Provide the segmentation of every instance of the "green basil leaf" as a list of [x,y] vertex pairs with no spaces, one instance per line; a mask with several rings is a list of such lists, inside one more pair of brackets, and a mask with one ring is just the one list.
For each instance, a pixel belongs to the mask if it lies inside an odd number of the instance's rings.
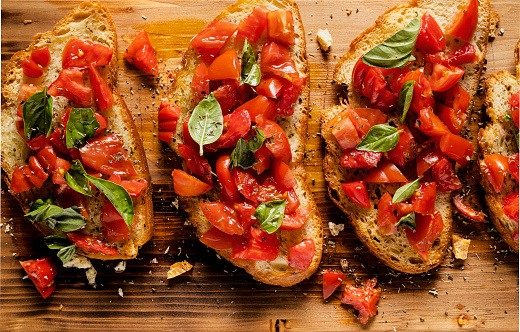
[[52,120],[53,100],[51,96],[47,94],[47,88],[42,89],[44,90],[35,93],[28,98],[24,103],[22,113],[24,125],[24,134],[26,141],[41,135],[49,136],[52,128]]
[[88,180],[102,192],[103,192],[108,199],[114,206],[119,213],[125,221],[129,229],[133,221],[134,215],[134,209],[132,200],[128,192],[121,186],[110,181],[102,179],[99,179],[93,176],[87,174],[86,176]]
[[198,143],[200,147],[200,155],[203,156],[203,146],[214,142],[222,135],[223,127],[223,117],[221,107],[213,93],[211,93],[203,99],[195,108],[189,120],[188,125],[189,132],[194,141]]
[[415,216],[415,212],[413,211],[402,217],[396,225],[396,227],[402,225],[403,225],[413,230],[416,230]]
[[286,201],[285,199],[283,200],[275,200],[267,202],[262,203],[255,209],[254,215],[261,223],[265,231],[270,234],[275,232],[281,225],[283,221],[284,217]]
[[423,176],[420,177],[414,181],[406,184],[397,189],[393,196],[392,203],[394,204],[402,202],[410,198],[413,194],[420,186],[420,182],[419,182],[422,177]]
[[362,58],[362,62],[370,66],[389,69],[392,68],[402,68],[410,61],[416,60],[412,54],[421,26],[421,21],[417,15],[407,26],[366,53]]
[[65,180],[70,187],[74,190],[82,194],[87,196],[92,197],[93,195],[91,191],[89,181],[86,177],[86,173],[87,174],[79,160],[73,160],[70,167],[68,171],[64,176]]
[[76,251],[76,247],[77,248],[75,244],[73,244],[59,250],[57,254],[57,256],[62,262],[64,264],[66,263],[72,259]]
[[502,119],[502,122],[507,122],[512,120],[513,119],[512,116],[508,115],[510,114],[505,114]]
[[399,133],[403,131],[390,126],[388,125],[381,124],[371,127],[366,136],[363,139],[356,147],[357,150],[377,152],[385,152],[389,151],[393,149],[397,146],[399,139]]
[[246,37],[244,44],[242,54],[241,74],[241,78],[240,85],[246,83],[252,86],[256,86],[260,83],[261,75],[260,68],[256,62],[256,59],[252,48],[247,38]]
[[61,249],[63,248],[71,245],[71,242],[66,238],[61,236],[55,235],[50,235],[43,238],[46,245],[49,249]]
[[48,219],[47,222],[51,221],[55,221],[55,226],[58,231],[67,232],[71,232],[80,229],[87,224],[78,207],[76,205],[71,207],[67,208],[62,212]]
[[413,96],[415,81],[411,80],[411,81],[406,81],[402,88],[399,95],[398,104],[398,109],[401,111],[400,120],[404,125],[404,121],[408,112]]
[[94,138],[96,130],[101,126],[91,108],[71,108],[65,131],[65,140],[67,148],[80,148],[85,145],[88,140]]
[[[31,207],[31,211],[25,215],[32,223],[38,223],[61,213],[65,210],[58,206],[46,203],[39,204],[44,201],[38,200]],[[33,210],[34,205],[37,207]]]
[[248,142],[244,139],[240,138],[235,148],[232,152],[230,158],[230,164],[229,169],[231,170],[235,167],[240,167],[245,170],[249,169],[258,163],[254,155],[257,150],[261,148],[265,140],[263,133],[263,131],[255,127],[256,132],[255,136],[251,138]]
[[250,140],[249,138],[248,145],[249,149],[254,153],[259,150],[262,146],[265,140],[265,138],[262,130],[259,129],[255,126],[254,128],[256,132],[255,136],[253,136]]

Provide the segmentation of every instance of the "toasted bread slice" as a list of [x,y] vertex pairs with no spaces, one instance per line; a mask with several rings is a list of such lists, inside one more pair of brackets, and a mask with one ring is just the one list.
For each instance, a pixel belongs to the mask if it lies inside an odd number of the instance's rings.
[[[514,132],[514,125],[513,121],[504,122],[499,120],[505,115],[510,113],[511,108],[509,101],[513,93],[517,92],[520,88],[520,74],[519,53],[520,41],[516,44],[515,53],[517,77],[513,77],[508,71],[501,71],[495,74],[489,76],[486,80],[486,98],[485,100],[486,112],[490,119],[485,128],[481,128],[479,132],[478,139],[480,150],[480,159],[481,163],[487,157],[492,154],[500,154],[507,157],[519,152]],[[502,210],[503,204],[502,199],[512,193],[518,193],[518,184],[509,171],[505,177],[501,192],[497,194],[483,172],[481,172],[481,183],[486,193],[485,198],[489,211],[491,219],[503,239],[511,248],[517,252],[519,251],[519,243],[518,238],[513,240],[513,234],[519,230],[518,222],[505,215]]]
[[[342,150],[326,123],[345,108],[341,105],[322,111],[322,136],[326,144],[326,153],[323,161],[325,178],[328,184],[329,195],[336,205],[348,215],[358,237],[373,254],[390,267],[406,273],[420,273],[431,269],[440,264],[445,254],[451,237],[452,223],[452,209],[450,201],[450,194],[437,192],[435,207],[441,214],[444,222],[444,230],[428,251],[428,261],[424,260],[409,244],[404,230],[400,229],[395,235],[382,235],[377,228],[377,208],[363,208],[351,202],[341,188],[341,183],[359,180],[366,171],[346,168],[341,166]],[[417,14],[420,18],[426,11],[433,16],[441,28],[446,26],[451,18],[466,1],[462,0],[449,2],[415,0],[406,5],[395,6],[378,18],[374,25],[363,32],[352,42],[348,51],[340,60],[336,66],[334,74],[334,81],[347,88],[349,105],[353,108],[370,107],[369,101],[353,89],[352,76],[354,65],[361,56],[406,26]],[[481,0],[479,4],[479,18],[476,30],[470,42],[475,48],[478,61],[461,66],[465,69],[465,74],[459,83],[471,96],[475,94],[483,66],[489,32],[490,18],[490,6],[488,0]],[[378,200],[386,191],[393,195],[399,185],[376,185],[369,183],[370,205],[375,207]],[[461,42],[453,39],[447,40],[447,52],[461,46]],[[398,115],[394,113],[388,114],[387,123],[399,124]],[[466,112],[470,112],[472,101]],[[464,128],[469,124],[467,119]]]
[[[4,178],[9,186],[15,166],[26,164],[31,152],[22,137],[18,134],[15,124],[17,108],[19,104],[18,93],[23,83],[31,83],[41,87],[48,86],[57,79],[62,67],[62,51],[68,41],[73,38],[91,41],[108,46],[115,51],[110,62],[105,68],[99,68],[100,73],[113,90],[114,104],[102,114],[107,120],[106,134],[117,133],[134,165],[139,177],[146,179],[148,184],[142,195],[134,200],[134,226],[130,233],[130,239],[112,244],[118,249],[118,255],[110,256],[78,249],[78,252],[88,257],[102,259],[129,259],[137,256],[138,248],[150,240],[153,229],[152,193],[150,176],[143,146],[130,112],[115,88],[117,64],[117,37],[114,22],[107,8],[99,2],[88,1],[81,4],[56,24],[52,31],[36,35],[35,40],[27,49],[17,52],[5,68],[2,78],[2,142],[1,149]],[[51,54],[51,61],[40,78],[32,79],[24,76],[21,66],[22,61],[30,56],[32,50],[38,49],[47,45]],[[100,219],[101,208],[106,200],[105,196],[96,191],[93,198],[85,197],[87,207],[90,213],[85,227],[82,231],[99,238],[103,238],[101,231],[102,225]],[[29,212],[30,203],[39,198],[47,198],[54,194],[54,185],[48,180],[40,189],[36,188],[14,195],[25,213]],[[64,97],[54,97],[53,110],[53,128],[60,123],[62,114],[73,105]],[[44,223],[34,224],[44,235],[55,234]]]
[[[284,286],[291,286],[312,275],[318,267],[322,252],[322,225],[313,196],[307,185],[305,171],[302,165],[307,128],[307,122],[309,110],[309,81],[308,78],[295,106],[293,115],[277,119],[277,123],[283,128],[289,140],[293,157],[290,166],[298,184],[295,188],[302,206],[310,207],[312,212],[301,229],[289,231],[277,231],[280,246],[278,258],[273,261],[263,261],[239,260],[231,258],[231,250],[217,250],[218,254],[227,259],[235,265],[244,269],[256,279],[265,283]],[[237,24],[251,13],[256,6],[262,5],[271,10],[279,9],[293,11],[296,44],[290,47],[300,77],[308,77],[309,73],[306,50],[305,37],[302,21],[296,4],[292,0],[266,1],[241,0],[228,8],[215,19]],[[181,68],[178,73],[170,100],[181,109],[181,114],[177,123],[181,124],[190,117],[194,107],[191,103],[193,92],[190,87],[195,68],[200,62],[194,50],[190,45],[183,59]],[[204,197],[180,197],[181,207],[187,211],[192,224],[196,227],[198,236],[201,236],[212,226],[204,216],[200,207],[201,202],[219,200],[217,190],[212,190]],[[289,248],[305,239],[313,239],[315,246],[315,253],[310,267],[305,271],[299,271],[289,267],[287,259]],[[178,153],[177,142],[183,142],[182,133],[182,126],[178,125],[171,147]],[[256,44],[254,52],[258,53],[266,38],[265,33]],[[223,50],[232,46],[235,36],[231,36]],[[237,53],[241,55],[241,49],[237,49]]]

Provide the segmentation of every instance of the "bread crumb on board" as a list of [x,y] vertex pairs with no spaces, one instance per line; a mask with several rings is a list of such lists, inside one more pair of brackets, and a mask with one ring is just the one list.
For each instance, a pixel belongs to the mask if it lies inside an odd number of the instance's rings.
[[181,261],[183,262],[177,262],[171,265],[169,270],[167,273],[167,279],[171,279],[176,277],[186,272],[190,271],[193,267],[193,265],[192,265],[186,261]]
[[469,239],[465,239],[455,234],[452,235],[453,248],[453,252],[456,259],[460,259],[463,260],[467,259],[467,255],[468,253],[471,240]]
[[80,269],[86,269],[85,273],[89,284],[91,286],[94,288],[97,286],[96,281],[97,272],[88,258],[75,254],[74,254],[73,258],[68,262],[63,264],[63,267],[67,268],[74,267]]
[[344,231],[344,224],[336,224],[332,222],[329,222],[328,224],[329,230],[332,236],[337,236],[343,229]]
[[324,51],[328,51],[330,47],[332,44],[332,37],[328,29],[319,29],[317,32],[317,40],[319,44],[321,49]]

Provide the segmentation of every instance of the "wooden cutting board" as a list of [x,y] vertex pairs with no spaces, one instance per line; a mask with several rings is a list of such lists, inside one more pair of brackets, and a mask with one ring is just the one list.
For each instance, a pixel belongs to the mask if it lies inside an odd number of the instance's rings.
[[[450,251],[440,267],[421,275],[403,275],[385,267],[366,250],[356,238],[345,217],[328,198],[322,172],[323,144],[319,136],[319,111],[337,103],[340,90],[331,83],[334,66],[354,38],[372,24],[379,15],[400,1],[391,0],[337,1],[328,0],[298,1],[305,28],[311,73],[311,113],[305,165],[324,225],[325,244],[322,265],[316,274],[299,284],[288,288],[259,284],[243,271],[224,261],[197,240],[192,227],[186,224],[186,214],[171,205],[174,198],[171,173],[181,162],[157,138],[157,111],[161,97],[168,91],[168,84],[159,85],[123,61],[123,51],[141,29],[147,30],[161,60],[161,68],[172,74],[191,38],[233,1],[162,0],[158,1],[105,1],[114,18],[118,32],[119,90],[134,115],[145,146],[154,188],[155,232],[150,242],[142,248],[137,259],[127,263],[125,272],[114,273],[115,262],[94,261],[98,273],[96,290],[89,287],[83,270],[61,269],[56,279],[58,289],[46,301],[42,299],[17,261],[40,257],[44,252],[41,236],[23,216],[15,200],[10,196],[2,182],[1,212],[0,331],[144,331],[175,330],[198,331],[206,330],[333,331],[337,330],[406,331],[428,330],[437,331],[518,331],[518,256],[503,243],[491,223],[473,223],[456,220],[455,232],[472,240],[468,260],[456,261]],[[28,46],[34,34],[50,30],[54,24],[80,2],[74,1],[23,1],[3,0],[2,5],[2,69],[15,52]],[[340,269],[341,259],[348,262],[346,282],[359,284],[376,275],[383,290],[377,316],[364,326],[358,322],[353,308],[341,304],[339,289],[327,302],[322,299],[322,269]],[[520,35],[520,3],[516,0],[500,0],[492,2],[492,8],[500,14],[503,33],[488,46],[487,73],[514,69],[513,48]],[[193,271],[167,281],[166,273],[171,263],[186,260],[194,264]],[[332,49],[325,53],[320,51],[316,42],[316,33],[319,28],[328,28],[334,40]],[[346,225],[339,236],[331,237],[328,222]],[[117,295],[120,288],[124,297]]]

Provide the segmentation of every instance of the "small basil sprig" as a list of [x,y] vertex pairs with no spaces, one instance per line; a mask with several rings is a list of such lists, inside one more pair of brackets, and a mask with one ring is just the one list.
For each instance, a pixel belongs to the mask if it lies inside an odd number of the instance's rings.
[[408,62],[416,59],[412,54],[421,26],[421,21],[417,15],[407,26],[369,51],[361,58],[362,62],[370,66],[389,69],[392,68],[403,68]]
[[405,82],[400,92],[398,102],[398,109],[400,110],[401,116],[400,114],[400,119],[401,123],[404,123],[404,121],[409,110],[413,96],[415,81],[412,80],[410,81]]
[[286,199],[282,200],[275,200],[267,202],[262,203],[255,209],[254,215],[261,223],[265,231],[270,234],[275,232],[281,225],[283,221],[285,213]]
[[412,211],[401,218],[396,225],[396,227],[403,225],[413,230],[416,230],[415,216],[415,212],[413,211]]
[[75,206],[64,209],[58,206],[50,204],[39,199],[32,205],[29,213],[25,215],[32,223],[38,223],[44,221],[46,221],[47,226],[51,229],[55,229],[64,232],[69,232],[77,230],[86,225],[85,220],[78,207]]
[[35,93],[26,100],[23,105],[22,114],[24,125],[24,134],[26,141],[41,135],[49,136],[52,128],[52,118],[53,100],[51,96],[47,94],[47,88],[42,89],[44,90]]
[[380,124],[372,127],[364,138],[356,147],[357,150],[376,152],[385,152],[389,151],[393,149],[397,146],[399,139],[399,133],[404,130],[400,130],[388,125]]
[[249,169],[258,163],[254,155],[257,150],[261,148],[265,140],[263,133],[263,131],[255,127],[256,135],[247,141],[241,137],[239,140],[235,148],[232,152],[230,158],[230,164],[229,169],[231,170],[235,167],[240,167],[245,170]]
[[87,174],[79,160],[72,160],[71,166],[67,172],[64,177],[68,185],[74,190],[82,194],[87,196],[92,197],[93,195],[90,188],[89,180],[84,176]]
[[49,249],[59,249],[57,256],[64,264],[71,260],[76,251],[76,245],[71,243],[70,241],[63,237],[56,235],[52,235],[44,237],[44,241],[46,245]]
[[397,189],[393,197],[392,202],[394,204],[402,202],[410,198],[413,194],[420,186],[420,182],[419,182],[422,177],[422,176],[417,179],[416,180],[406,184]]
[[211,93],[203,99],[195,108],[189,120],[188,125],[189,132],[194,141],[198,143],[200,147],[200,155],[203,156],[203,146],[214,142],[222,135],[223,127],[223,116],[221,108],[213,93]]
[[261,75],[260,68],[256,62],[256,59],[252,48],[247,38],[246,37],[244,44],[242,54],[241,76],[240,85],[246,83],[252,86],[256,86],[260,83]]
[[513,120],[512,116],[508,115],[510,114],[505,114],[502,118],[502,122],[507,122]]
[[80,148],[85,145],[88,140],[92,139],[95,135],[96,130],[101,126],[91,108],[71,108],[69,117],[65,127],[65,140],[67,148]]

